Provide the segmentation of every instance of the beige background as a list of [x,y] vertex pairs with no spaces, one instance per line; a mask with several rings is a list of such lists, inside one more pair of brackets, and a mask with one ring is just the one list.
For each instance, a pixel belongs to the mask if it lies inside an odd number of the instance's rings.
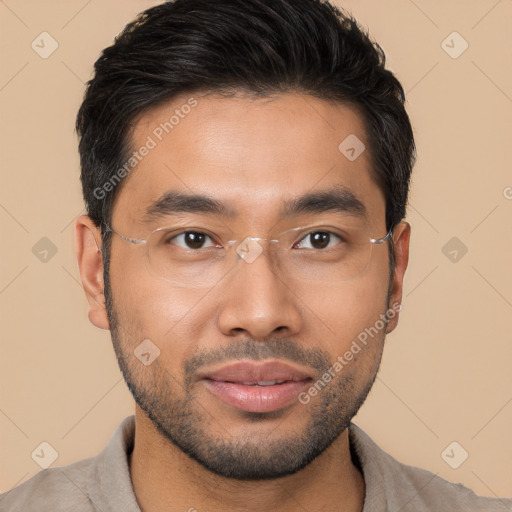
[[[405,283],[404,308],[398,330],[388,337],[382,368],[377,383],[356,421],[385,449],[404,462],[421,466],[453,481],[460,481],[485,495],[512,495],[512,390],[510,374],[512,363],[512,180],[510,146],[512,127],[512,0],[348,0],[343,3],[368,28],[387,53],[389,64],[408,91],[408,108],[415,129],[419,158],[413,179],[408,218],[412,225],[411,260]],[[2,185],[0,191],[1,254],[0,297],[2,347],[0,361],[0,490],[5,491],[35,474],[40,469],[30,454],[45,440],[59,453],[54,467],[94,455],[103,447],[120,420],[133,412],[133,402],[118,369],[108,334],[88,323],[86,301],[81,286],[72,247],[73,221],[82,210],[78,161],[73,124],[85,83],[100,52],[137,12],[158,2],[149,1],[77,0],[0,0],[1,37],[0,97]],[[43,30],[49,32],[60,46],[48,59],[42,59],[30,46]],[[470,453],[468,459],[457,469],[450,468],[440,454],[454,440]],[[456,60],[447,54],[440,43],[455,30],[470,44]],[[33,246],[47,236],[58,250],[45,264],[32,253]],[[455,264],[443,252],[444,245],[454,236],[469,249]],[[452,52],[461,48],[461,39],[447,39]]]

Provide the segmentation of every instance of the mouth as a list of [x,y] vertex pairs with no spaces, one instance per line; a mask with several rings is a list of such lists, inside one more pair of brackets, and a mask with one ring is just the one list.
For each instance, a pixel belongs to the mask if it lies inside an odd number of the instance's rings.
[[297,401],[298,396],[313,380],[312,372],[278,361],[255,362],[251,361],[240,361],[200,374],[200,379],[209,391],[217,398],[236,409],[251,412],[272,412],[283,408]]

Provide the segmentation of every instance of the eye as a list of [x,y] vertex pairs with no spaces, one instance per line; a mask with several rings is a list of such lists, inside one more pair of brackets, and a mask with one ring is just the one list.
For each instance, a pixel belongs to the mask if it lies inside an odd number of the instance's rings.
[[[195,250],[216,246],[211,237],[205,233],[194,231],[188,231],[173,237],[169,239],[167,243],[177,245],[185,249],[190,249]],[[209,240],[212,244],[205,246],[204,244]]]
[[307,235],[297,244],[298,248],[315,249],[319,250],[329,248],[336,244],[330,242],[343,241],[341,237],[331,232],[325,231],[315,231]]

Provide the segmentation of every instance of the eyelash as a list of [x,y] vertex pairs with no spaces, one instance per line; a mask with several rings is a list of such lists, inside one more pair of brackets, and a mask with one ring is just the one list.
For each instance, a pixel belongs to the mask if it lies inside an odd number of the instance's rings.
[[[294,246],[298,243],[304,241],[308,237],[314,234],[319,233],[327,234],[333,236],[337,238],[343,242],[342,236],[331,231],[325,230],[317,229],[306,234],[298,241],[294,245]],[[166,244],[169,244],[178,237],[186,235],[191,233],[200,235],[204,235],[214,242],[213,237],[205,232],[189,230],[190,231],[185,231],[172,236],[172,237],[165,241]],[[198,251],[202,249],[207,249],[213,247],[209,245],[209,247],[197,249],[192,249],[188,247],[180,247],[187,250]],[[319,250],[325,250],[324,248]]]

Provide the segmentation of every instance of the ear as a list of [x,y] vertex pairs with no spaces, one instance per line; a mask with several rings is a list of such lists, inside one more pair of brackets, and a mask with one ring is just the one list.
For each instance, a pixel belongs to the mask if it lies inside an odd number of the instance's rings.
[[89,306],[88,318],[92,324],[99,328],[109,330],[110,328],[105,303],[103,273],[103,267],[101,247],[101,234],[99,229],[88,216],[82,215],[76,220],[75,227],[75,251],[77,259],[82,283]]
[[393,306],[402,303],[403,281],[404,275],[408,264],[409,254],[409,247],[411,227],[408,222],[403,221],[396,226],[393,234],[395,261],[395,270],[390,282],[391,290],[389,302],[389,307],[395,309],[396,313],[389,321],[387,326],[386,333],[392,332],[396,327],[398,323],[399,314]]

